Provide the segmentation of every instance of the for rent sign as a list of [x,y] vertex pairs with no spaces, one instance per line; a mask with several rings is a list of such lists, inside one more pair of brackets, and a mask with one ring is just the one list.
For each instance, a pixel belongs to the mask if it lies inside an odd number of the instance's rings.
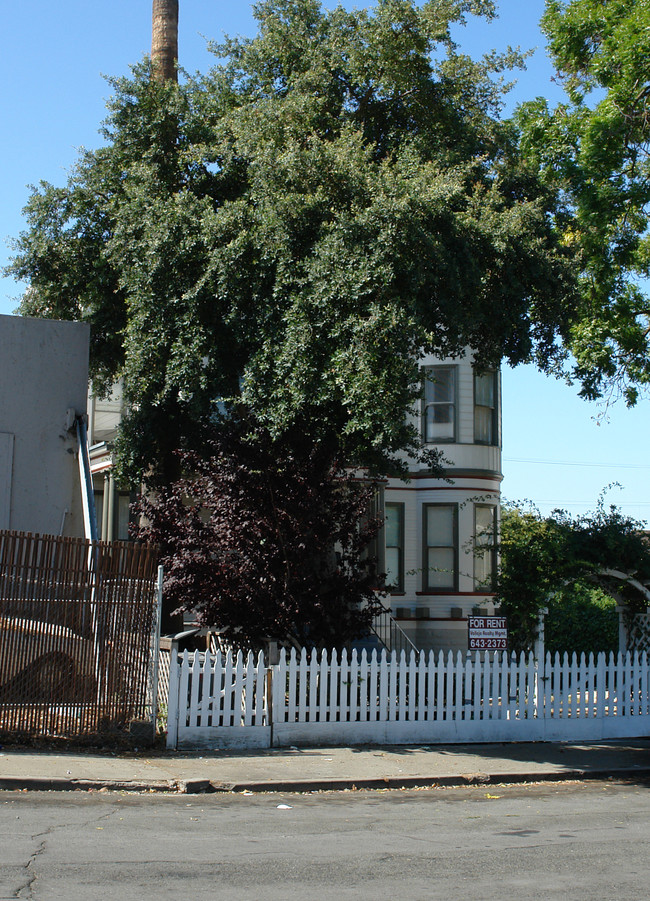
[[469,616],[468,621],[468,646],[470,650],[507,650],[508,642],[507,617],[494,616]]

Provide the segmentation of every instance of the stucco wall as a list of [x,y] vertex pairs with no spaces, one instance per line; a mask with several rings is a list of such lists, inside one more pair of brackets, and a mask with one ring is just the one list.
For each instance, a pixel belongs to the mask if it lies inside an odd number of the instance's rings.
[[89,329],[86,324],[32,319],[0,315],[0,527],[46,534],[84,535],[76,435],[66,430],[66,412],[72,408],[77,414],[86,412],[87,397]]

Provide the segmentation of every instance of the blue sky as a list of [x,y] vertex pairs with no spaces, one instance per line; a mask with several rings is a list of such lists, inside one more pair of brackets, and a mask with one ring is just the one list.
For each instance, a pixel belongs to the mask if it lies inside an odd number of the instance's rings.
[[[27,185],[46,180],[62,185],[81,147],[93,148],[100,141],[97,132],[110,90],[102,75],[122,75],[149,50],[151,0],[114,0],[110,5],[79,0],[56,4],[42,0],[22,0],[3,9],[4,41],[0,64],[0,79],[5,88],[0,99],[0,114],[5,136],[0,149],[0,267],[11,253],[5,240],[18,234],[23,226],[21,211],[28,197]],[[647,398],[631,411],[616,403],[605,416],[602,408],[579,400],[576,388],[545,377],[527,366],[503,372],[504,497],[512,500],[531,499],[544,514],[557,506],[578,514],[594,508],[601,490],[613,482],[624,486],[607,493],[608,502],[619,504],[625,513],[642,520],[650,519],[650,404]],[[498,4],[499,19],[489,24],[476,20],[458,32],[459,44],[473,55],[509,44],[527,49],[537,48],[511,95],[512,103],[541,94],[554,101],[561,98],[538,26],[544,0],[505,0]],[[223,33],[253,34],[254,22],[249,3],[223,0],[180,0],[179,52],[181,64],[190,72],[205,70],[213,60],[206,47],[206,39],[219,39]],[[21,288],[7,279],[0,280],[0,313],[11,313]]]

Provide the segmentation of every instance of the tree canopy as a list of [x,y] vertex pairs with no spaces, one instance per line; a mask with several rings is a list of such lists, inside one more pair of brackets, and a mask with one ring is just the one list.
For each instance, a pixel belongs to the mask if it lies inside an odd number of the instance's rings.
[[650,0],[548,0],[542,24],[567,100],[552,110],[543,98],[523,106],[519,113],[524,152],[537,166],[546,185],[561,192],[565,209],[556,220],[565,244],[576,251],[580,274],[581,302],[568,344],[576,359],[575,374],[582,383],[582,393],[589,398],[622,394],[630,405],[636,401],[639,387],[650,384],[650,298],[647,279],[650,274],[650,237],[648,230],[650,207],[650,84]]
[[86,320],[91,324],[91,374],[100,387],[122,376],[129,408],[119,443],[118,472],[130,482],[146,473],[162,481],[174,474],[174,447],[198,447],[218,404],[234,397],[275,439],[298,427],[342,460],[386,472],[404,449],[419,453],[419,436],[406,415],[420,393],[417,362],[422,353],[457,354],[473,347],[479,366],[533,359],[550,368],[571,324],[574,288],[572,247],[558,239],[556,189],[544,183],[522,157],[515,126],[499,117],[504,89],[500,74],[522,60],[513,50],[473,62],[453,41],[449,29],[468,15],[494,16],[490,0],[379,0],[371,11],[323,10],[317,0],[265,0],[254,5],[260,32],[252,39],[231,38],[214,47],[216,66],[206,74],[164,82],[154,79],[147,61],[134,68],[132,77],[115,79],[100,149],[83,153],[64,188],[44,183],[34,190],[26,210],[28,226],[18,239],[10,272],[28,283],[21,307],[24,314]]

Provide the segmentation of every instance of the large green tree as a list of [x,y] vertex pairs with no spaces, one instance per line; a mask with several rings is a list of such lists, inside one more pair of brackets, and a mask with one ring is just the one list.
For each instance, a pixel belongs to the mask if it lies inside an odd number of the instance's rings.
[[558,338],[568,335],[574,286],[572,248],[557,241],[555,194],[521,158],[516,128],[500,118],[503,91],[500,72],[521,61],[513,51],[472,62],[451,39],[450,28],[470,14],[491,18],[495,11],[490,0],[379,0],[371,11],[323,10],[317,0],[265,0],[254,7],[260,33],[252,39],[230,39],[214,48],[218,62],[208,74],[176,81],[155,79],[147,62],[136,67],[131,78],[115,79],[101,148],[82,155],[65,188],[43,184],[33,192],[26,211],[28,227],[19,238],[10,272],[29,283],[21,306],[24,314],[87,320],[92,328],[92,374],[100,386],[122,376],[130,406],[119,443],[119,471],[123,477],[168,480],[175,475],[176,446],[197,447],[220,399],[237,398],[275,439],[298,427],[340,461],[386,471],[405,449],[418,454],[418,433],[406,415],[420,393],[417,362],[423,351],[452,355],[474,347],[479,365],[535,359],[543,366],[553,365]]
[[568,342],[576,361],[575,372],[588,398],[622,394],[630,405],[636,401],[639,387],[650,384],[650,297],[647,280],[650,274],[650,238],[648,231],[650,205],[650,0],[548,0],[542,23],[561,84],[565,87],[568,99],[553,110],[543,98],[525,105],[518,114],[523,131],[523,148],[549,188],[560,191],[564,201],[564,214],[557,221],[566,245],[574,249],[579,260],[581,304]]

